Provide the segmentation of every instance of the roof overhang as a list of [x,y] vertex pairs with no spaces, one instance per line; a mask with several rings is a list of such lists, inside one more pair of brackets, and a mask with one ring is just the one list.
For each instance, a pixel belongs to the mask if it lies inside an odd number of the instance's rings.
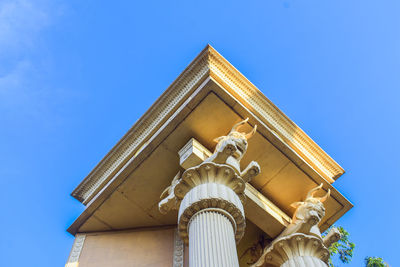
[[325,203],[327,214],[321,224],[321,230],[326,229],[352,207],[351,203],[338,192],[331,184],[344,173],[343,169],[236,69],[216,51],[208,45],[168,88],[143,116],[134,125],[71,194],[87,206],[85,210],[71,226],[68,230],[73,234],[79,232],[120,229],[171,224],[176,224],[176,212],[163,216],[157,210],[158,197],[180,168],[178,152],[190,138],[195,138],[211,151],[214,146],[213,139],[227,133],[232,125],[240,119],[249,117],[249,127],[258,124],[258,132],[249,142],[249,148],[241,163],[245,165],[253,159],[261,164],[261,174],[252,181],[246,192],[248,200],[245,207],[246,217],[272,237],[276,235],[286,226],[293,211],[288,206],[293,202],[301,200],[309,189],[320,183],[324,183],[324,190],[331,189],[331,198]]

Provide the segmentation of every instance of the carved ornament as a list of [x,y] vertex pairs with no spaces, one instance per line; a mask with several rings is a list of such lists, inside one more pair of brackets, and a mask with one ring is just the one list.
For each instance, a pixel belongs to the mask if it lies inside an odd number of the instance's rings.
[[216,139],[218,143],[213,154],[199,165],[189,168],[182,174],[182,177],[179,172],[172,181],[170,186],[165,189],[161,196],[162,199],[159,203],[159,211],[164,214],[170,210],[179,208],[178,223],[178,229],[181,237],[187,244],[188,240],[188,229],[190,221],[194,214],[206,209],[213,209],[218,212],[222,213],[230,219],[235,230],[235,238],[237,242],[241,239],[244,233],[245,225],[245,218],[243,204],[245,201],[245,191],[246,183],[253,177],[260,173],[260,166],[255,162],[251,162],[242,172],[240,168],[240,162],[248,147],[247,139],[254,135],[256,127],[249,133],[245,133],[239,132],[240,127],[244,125],[249,119],[246,119],[234,125],[228,135],[220,137]]
[[313,196],[324,186],[322,184],[317,187],[310,190],[307,195],[304,201],[292,203],[292,207],[296,208],[292,221],[282,233],[265,249],[263,254],[257,262],[252,266],[257,267],[261,267],[269,265],[278,266],[301,266],[303,265],[311,267],[326,266],[329,258],[329,246],[340,239],[340,233],[334,228],[323,240],[318,225],[326,213],[323,203],[330,196],[330,190],[322,197]]

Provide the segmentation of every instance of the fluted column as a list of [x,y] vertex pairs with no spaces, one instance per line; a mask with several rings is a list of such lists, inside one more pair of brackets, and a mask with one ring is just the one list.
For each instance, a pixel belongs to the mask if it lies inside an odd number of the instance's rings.
[[234,267],[239,266],[234,235],[234,229],[232,224],[232,220],[227,213],[217,209],[206,209],[198,212],[193,216],[189,224],[189,265],[192,267],[216,266],[225,267]]
[[242,191],[244,183],[230,166],[211,163],[204,163],[199,166],[191,169],[183,174],[183,180],[188,185],[198,181],[209,182],[196,185],[188,191],[184,182],[182,188],[178,184],[175,191],[184,194],[184,196],[180,204],[178,216],[178,230],[183,240],[189,244],[189,263],[190,267],[239,267],[236,248],[236,243],[240,240],[244,233],[245,225],[245,217],[241,198],[238,196],[244,197]]

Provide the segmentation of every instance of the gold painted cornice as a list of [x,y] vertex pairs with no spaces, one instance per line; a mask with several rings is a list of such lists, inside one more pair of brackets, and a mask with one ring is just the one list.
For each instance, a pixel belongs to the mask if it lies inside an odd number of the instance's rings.
[[331,183],[343,174],[344,170],[290,119],[281,111],[258,89],[212,47],[208,45],[190,64],[122,138],[78,186],[72,193],[74,197],[86,205],[129,160],[137,155],[160,126],[169,120],[171,116],[190,95],[207,77],[211,77],[219,83],[241,103],[254,113],[269,127],[270,131],[295,152],[326,180]]

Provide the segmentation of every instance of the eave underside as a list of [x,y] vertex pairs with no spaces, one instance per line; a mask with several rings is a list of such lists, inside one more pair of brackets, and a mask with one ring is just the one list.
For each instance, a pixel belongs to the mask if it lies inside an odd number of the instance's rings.
[[[225,88],[228,85],[223,86],[214,79],[206,74],[205,78],[199,76],[200,85],[196,84],[195,88],[192,88],[191,93],[179,102],[171,115],[163,120],[156,130],[148,131],[149,135],[145,138],[142,138],[142,145],[134,151],[132,156],[125,160],[123,166],[111,173],[112,175],[102,182],[99,189],[93,192],[89,200],[85,201],[87,208],[68,230],[72,233],[82,231],[81,227],[88,219],[92,218],[99,208],[108,200],[111,195],[119,190],[118,187],[124,183],[130,176],[135,171],[171,133],[175,131],[180,124],[210,93],[218,96],[225,105],[231,108],[238,117],[249,117],[251,125],[259,124],[259,135],[272,144],[272,146],[290,160],[290,166],[287,168],[289,172],[298,169],[300,170],[300,174],[310,180],[303,186],[302,191],[308,190],[311,187],[322,182],[325,183],[324,190],[331,189],[333,198],[340,205],[335,208],[335,212],[330,215],[324,222],[321,228],[326,228],[343,215],[348,210],[351,208],[351,204],[338,192],[330,185],[326,178],[291,147],[283,141],[281,136],[268,126],[266,119],[254,114],[258,110],[248,108]],[[257,224],[257,222],[266,218],[257,218],[258,214],[267,214],[278,226],[275,231],[278,233],[287,223],[291,212],[283,207],[275,209],[272,202],[278,202],[282,200],[278,199],[271,202],[265,195],[270,194],[272,189],[266,188],[264,193],[259,183],[263,183],[263,181],[255,182],[254,186],[258,189],[253,190],[253,196],[247,196],[250,198],[248,212],[250,217],[254,216],[253,222]],[[200,141],[207,143],[211,147],[210,141],[219,134],[226,134],[224,132],[210,134],[209,138],[204,138]],[[260,207],[259,213],[250,214],[254,207]],[[112,150],[118,150],[123,147],[122,141]],[[123,139],[130,139],[132,133],[128,133]],[[207,128],[207,121],[204,121],[202,126]],[[130,153],[120,151],[120,155],[125,155]],[[256,225],[262,229],[267,229],[267,227],[260,225]],[[148,119],[149,113],[141,119],[142,120]],[[166,182],[162,186],[167,186],[170,181]],[[268,208],[268,203],[272,203],[273,205]],[[174,219],[174,213],[169,216]],[[259,199],[264,197],[264,200],[260,202]]]
[[344,170],[295,124],[289,119],[249,81],[225,59],[210,46],[207,46],[169,87],[143,116],[137,122],[117,144],[100,162],[72,193],[74,197],[86,205],[100,192],[104,191],[104,188],[112,179],[133,157],[138,156],[154,134],[160,129],[192,94],[201,83],[210,78],[217,82],[238,102],[259,118],[270,132],[272,142],[290,156],[293,161],[300,165],[305,163],[305,168],[310,168],[314,175],[323,177],[326,182],[331,183],[343,174]]

